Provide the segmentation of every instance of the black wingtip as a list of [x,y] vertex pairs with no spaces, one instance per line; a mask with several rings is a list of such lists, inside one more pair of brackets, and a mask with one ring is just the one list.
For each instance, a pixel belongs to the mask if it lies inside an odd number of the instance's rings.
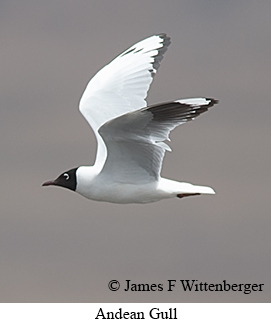
[[171,43],[171,38],[165,33],[161,33],[156,35],[159,36],[162,40],[163,38],[163,42],[165,46],[169,46]]
[[[168,48],[171,43],[170,37],[165,34],[166,33],[163,33],[155,35],[159,37],[162,39],[162,43],[163,45],[162,47],[158,49],[158,54],[154,57],[155,59],[153,63],[153,67],[155,70],[156,71],[159,69],[160,65],[161,62],[164,56],[164,55]],[[156,73],[152,73],[152,76],[156,75],[154,74]]]
[[214,106],[214,105],[219,103],[219,100],[212,98],[206,98],[206,100],[210,101],[208,105],[208,107],[210,107]]

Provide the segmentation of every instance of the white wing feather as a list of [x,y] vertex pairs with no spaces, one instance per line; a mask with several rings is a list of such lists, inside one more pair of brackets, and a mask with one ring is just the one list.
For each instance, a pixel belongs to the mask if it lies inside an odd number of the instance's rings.
[[106,122],[127,113],[147,106],[145,99],[154,75],[155,75],[165,52],[170,43],[170,38],[163,34],[152,36],[133,45],[117,57],[110,63],[100,70],[89,82],[80,100],[79,109],[94,131],[98,143],[98,147],[95,166],[101,169],[105,161],[107,153],[103,140],[98,133],[98,129]]

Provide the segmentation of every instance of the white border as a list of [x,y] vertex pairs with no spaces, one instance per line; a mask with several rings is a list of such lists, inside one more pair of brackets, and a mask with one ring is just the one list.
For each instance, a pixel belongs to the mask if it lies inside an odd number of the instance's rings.
[[[117,322],[122,321],[126,322],[130,321],[151,322],[163,322],[167,321],[172,322],[206,322],[210,323],[225,322],[267,322],[270,318],[270,304],[254,303],[184,303],[97,303],[85,304],[75,303],[58,303],[30,304],[16,303],[12,304],[0,304],[0,321],[7,323],[17,323],[21,322],[34,323],[83,323],[112,321]],[[121,308],[123,312],[139,312],[143,311],[145,315],[145,319],[100,319],[95,319],[98,313],[101,307],[104,313],[111,312],[117,312]],[[169,313],[169,308],[176,309],[177,315],[177,319],[151,319],[148,312],[153,308],[159,308],[159,311]]]

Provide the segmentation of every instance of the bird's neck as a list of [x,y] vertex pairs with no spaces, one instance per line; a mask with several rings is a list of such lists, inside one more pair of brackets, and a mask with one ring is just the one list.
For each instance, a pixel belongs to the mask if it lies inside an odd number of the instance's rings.
[[81,194],[84,195],[85,191],[91,189],[93,179],[97,176],[98,173],[96,168],[93,166],[79,166],[76,172],[76,178],[77,182],[76,191]]

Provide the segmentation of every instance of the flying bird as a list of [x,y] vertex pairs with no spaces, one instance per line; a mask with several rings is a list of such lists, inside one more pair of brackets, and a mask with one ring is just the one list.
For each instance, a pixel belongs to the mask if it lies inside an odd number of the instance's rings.
[[170,151],[170,147],[164,142],[169,140],[169,134],[177,126],[192,120],[219,102],[212,98],[187,98],[148,106],[145,100],[151,83],[159,67],[164,54],[170,44],[170,39],[165,33],[152,36],[137,43],[129,48],[100,70],[88,83],[79,104],[80,111],[94,131],[97,141],[97,152],[94,166],[82,166],[68,170],[52,181],[45,182],[43,186],[55,185],[72,190],[92,200],[124,204],[131,203],[148,203],[167,198],[176,197],[180,198],[203,194],[216,194],[212,188],[163,178],[160,175],[163,159],[166,151]]

